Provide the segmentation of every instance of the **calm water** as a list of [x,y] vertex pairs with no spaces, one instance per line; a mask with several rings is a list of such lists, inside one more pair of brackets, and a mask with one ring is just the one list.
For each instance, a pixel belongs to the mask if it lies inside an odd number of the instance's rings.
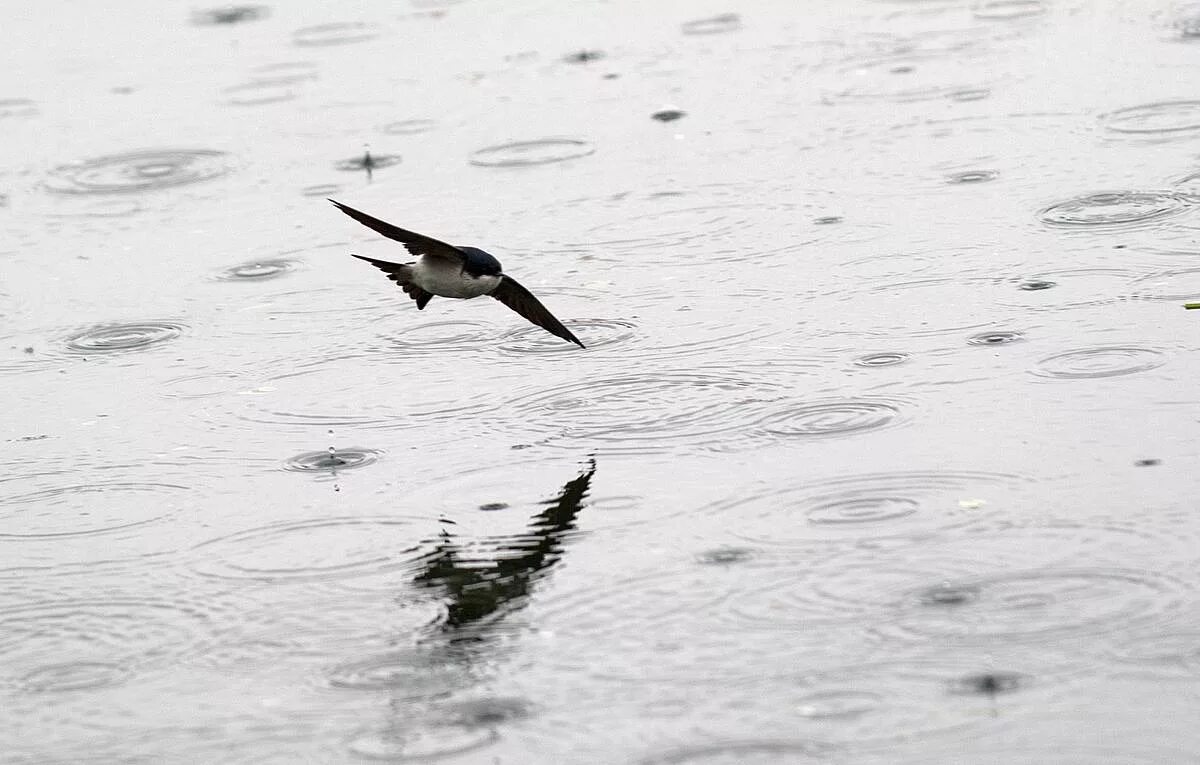
[[[1200,298],[1200,5],[1160,1],[579,2],[455,0],[220,6],[130,0],[118,11],[71,2],[23,5],[0,30],[0,333],[0,761],[7,763],[1089,763],[1179,763],[1200,760],[1200,547],[1197,515],[1200,317],[1180,305]],[[424,313],[353,253],[402,260],[407,253],[330,208],[327,195],[414,230],[492,251],[589,345],[584,352],[541,331],[492,300],[434,301]]]

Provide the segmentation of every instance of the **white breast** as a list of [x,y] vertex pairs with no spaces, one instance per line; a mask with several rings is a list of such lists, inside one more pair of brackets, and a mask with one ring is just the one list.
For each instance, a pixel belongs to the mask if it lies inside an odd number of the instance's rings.
[[501,277],[487,275],[475,277],[461,271],[458,267],[449,265],[442,261],[430,261],[423,258],[413,265],[412,274],[413,283],[436,296],[459,298],[472,298],[488,294],[498,286]]

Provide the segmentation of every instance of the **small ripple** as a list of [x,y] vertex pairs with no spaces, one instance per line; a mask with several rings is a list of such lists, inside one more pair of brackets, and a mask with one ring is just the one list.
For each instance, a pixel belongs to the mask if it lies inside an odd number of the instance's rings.
[[99,661],[74,661],[65,663],[44,665],[36,668],[22,676],[16,683],[23,691],[36,693],[77,691],[117,686],[126,681],[130,675],[130,667]]
[[1136,280],[1133,296],[1140,299],[1168,301],[1184,301],[1193,300],[1200,295],[1200,268],[1190,268],[1164,271],[1147,275]]
[[540,436],[563,440],[574,448],[580,443],[598,444],[633,450],[663,450],[687,444],[715,448],[744,432],[754,418],[748,416],[748,407],[758,408],[762,402],[763,389],[742,378],[681,372],[592,380],[553,387],[511,400],[507,407]]
[[853,362],[856,366],[866,367],[870,368],[874,367],[893,366],[906,363],[911,359],[910,354],[901,352],[879,352],[864,355],[856,358]]
[[192,23],[199,25],[230,25],[244,22],[265,19],[269,14],[270,10],[267,6],[257,5],[228,5],[192,12]]
[[1101,116],[1100,121],[1107,130],[1114,133],[1147,137],[1166,137],[1189,134],[1200,129],[1200,101],[1192,100],[1157,102],[1119,109]]
[[54,192],[65,194],[101,194],[142,192],[196,183],[213,179],[232,171],[229,155],[221,151],[202,149],[150,149],[114,155],[109,155],[60,166],[51,171],[45,187]]
[[339,471],[353,469],[370,465],[377,461],[381,452],[376,450],[356,448],[332,449],[308,452],[297,455],[285,461],[283,469],[296,472],[317,473],[330,473],[335,474]]
[[1116,191],[1090,194],[1051,205],[1038,213],[1039,220],[1048,225],[1062,227],[1109,227],[1128,226],[1183,213],[1190,207],[1188,198],[1181,194],[1169,191]]
[[338,22],[305,27],[297,30],[292,35],[293,43],[299,46],[311,47],[318,46],[332,46],[359,43],[379,37],[380,31],[376,25],[362,22]]
[[1031,684],[1032,679],[1029,675],[1013,672],[986,672],[970,674],[956,678],[948,685],[951,693],[962,695],[973,695],[994,696],[998,694],[1009,693],[1022,689]]
[[910,54],[906,52],[896,55],[884,56],[876,59],[855,61],[841,69],[837,82],[852,81],[854,85],[828,94],[829,100],[854,102],[869,101],[912,102],[947,98],[962,100],[958,96],[965,92],[981,90],[980,83],[965,80],[963,61],[957,56],[951,57],[939,52]]
[[[494,332],[493,325],[470,320],[447,320],[427,322],[403,328],[395,334],[387,334],[381,338],[382,344],[371,348],[369,352],[381,356],[384,361],[391,360],[403,363],[414,354],[460,352],[479,350],[490,346],[490,338]],[[532,328],[545,334],[540,328]]]
[[348,751],[357,757],[376,761],[399,762],[427,762],[438,759],[466,754],[485,748],[500,740],[499,733],[492,728],[449,725],[437,725],[420,727],[396,725],[389,727],[362,732],[353,737],[347,744]]
[[343,171],[364,171],[368,169],[375,170],[393,166],[402,163],[402,155],[374,154],[364,155],[353,157],[337,161],[334,165],[335,169]]
[[872,473],[815,481],[807,478],[803,481],[755,492],[738,491],[734,497],[711,505],[700,512],[738,518],[738,539],[755,545],[768,546],[806,544],[816,541],[889,537],[921,537],[976,523],[979,515],[960,506],[963,500],[1007,494],[1022,480],[1016,476],[995,472],[922,472]]
[[335,194],[341,190],[341,186],[334,184],[318,184],[312,186],[304,187],[300,192],[305,196],[328,197]]
[[[159,483],[111,482],[92,482],[87,484],[59,486],[23,493],[1,495],[5,509],[0,515],[0,538],[35,539],[97,535],[153,523],[180,511],[179,494],[188,490],[185,486]],[[36,479],[15,479],[1,484],[0,489],[9,489],[9,483]]]
[[428,700],[446,696],[470,684],[472,680],[470,666],[459,657],[443,652],[412,648],[377,655],[337,665],[328,671],[327,681],[332,687],[359,690],[393,690],[393,697],[408,700]]
[[293,270],[296,265],[296,261],[285,259],[271,259],[267,260],[251,261],[227,268],[218,273],[217,279],[224,281],[261,281],[280,277]]
[[733,32],[741,30],[742,24],[740,16],[735,13],[724,13],[715,16],[697,19],[685,22],[681,26],[681,32],[686,35],[698,35],[721,34]]
[[[572,319],[566,322],[572,332],[582,340],[589,350],[626,343],[637,335],[637,325],[631,322],[609,319]],[[524,327],[508,331],[496,346],[500,352],[510,355],[569,353],[575,350],[574,346],[566,344],[538,327]]]
[[561,162],[590,155],[595,152],[595,146],[590,142],[578,139],[549,138],[544,139],[514,142],[482,148],[469,155],[468,162],[473,165],[485,167],[511,167],[530,166]]
[[1151,348],[1136,346],[1103,346],[1073,350],[1047,357],[1039,361],[1033,374],[1054,379],[1089,379],[1120,376],[1147,371],[1165,365],[1167,358],[1163,352]]
[[1047,9],[1044,0],[991,0],[978,4],[973,10],[973,14],[977,19],[1006,21],[1042,15]]
[[385,125],[381,128],[382,132],[394,135],[407,135],[423,133],[434,130],[437,126],[437,122],[430,119],[409,119],[391,122]]
[[724,763],[752,765],[772,763],[795,763],[799,765],[806,763],[824,763],[829,761],[828,747],[804,739],[794,740],[754,739],[681,746],[638,760],[639,765],[685,765],[691,763],[720,765]]
[[280,582],[325,581],[372,575],[411,565],[412,556],[420,549],[413,539],[412,528],[418,519],[399,517],[342,517],[279,523],[248,530],[204,542],[193,548],[192,568],[201,575],[218,579]]
[[1121,663],[1133,665],[1160,675],[1190,677],[1200,668],[1200,633],[1185,629],[1159,633],[1137,634],[1123,637],[1105,651],[1108,657]]
[[295,99],[299,93],[298,84],[301,80],[291,76],[272,77],[259,78],[226,88],[222,91],[225,95],[225,103],[236,106],[251,106],[285,102]]
[[1021,333],[1009,331],[998,331],[978,334],[968,338],[966,342],[971,345],[989,346],[1007,344],[1021,341],[1025,338]]
[[993,170],[969,170],[954,173],[950,175],[946,176],[946,182],[953,184],[973,184],[985,182],[993,180],[998,176],[998,172]]
[[994,283],[999,292],[994,299],[997,304],[1026,311],[1057,311],[1074,308],[1109,304],[1126,299],[1130,280],[1137,272],[1126,269],[1084,268],[1043,271],[1021,280],[999,280]]
[[65,341],[66,349],[74,353],[89,355],[96,354],[117,353],[141,349],[173,340],[180,336],[187,328],[182,324],[163,322],[134,323],[99,325],[69,336]]
[[111,199],[92,199],[84,201],[78,201],[71,205],[72,209],[55,211],[47,214],[52,217],[63,218],[113,218],[130,216],[142,211],[143,207],[136,199]]
[[855,434],[865,431],[876,430],[892,424],[901,416],[902,407],[894,401],[862,399],[842,399],[791,405],[769,414],[759,422],[758,427],[770,435],[785,437],[828,437]]
[[[164,664],[209,640],[214,619],[229,606],[217,600],[191,602],[177,598],[89,597],[41,600],[0,609],[0,655],[8,668],[23,669],[26,683],[44,690],[109,687],[120,683],[147,664]],[[46,664],[46,657],[53,657],[54,664]]]
[[30,99],[22,98],[5,98],[0,100],[0,119],[17,118],[26,118],[36,116],[39,112],[37,103]]

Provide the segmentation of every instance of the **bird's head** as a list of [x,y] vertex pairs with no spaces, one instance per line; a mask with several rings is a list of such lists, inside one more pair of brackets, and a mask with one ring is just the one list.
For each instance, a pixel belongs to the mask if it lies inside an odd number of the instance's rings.
[[458,249],[465,254],[463,270],[472,276],[497,275],[501,274],[501,264],[494,256],[478,248],[466,246],[459,246]]

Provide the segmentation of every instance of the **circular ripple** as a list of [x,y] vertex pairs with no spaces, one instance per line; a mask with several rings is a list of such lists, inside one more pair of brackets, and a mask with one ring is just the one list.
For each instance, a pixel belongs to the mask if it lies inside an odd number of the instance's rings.
[[223,89],[226,96],[226,103],[237,106],[249,106],[283,102],[292,100],[297,97],[298,93],[297,83],[302,79],[290,76],[284,76],[275,78],[262,78]]
[[419,547],[413,543],[411,528],[415,519],[397,517],[365,518],[342,517],[274,524],[211,540],[195,547],[193,567],[199,574],[221,579],[284,582],[293,581],[321,581],[369,575],[404,567]]
[[367,466],[377,461],[380,453],[375,450],[354,448],[332,449],[303,453],[288,459],[283,465],[286,470],[297,472],[318,473],[330,473]]
[[1116,226],[1140,223],[1182,213],[1188,209],[1188,199],[1179,193],[1164,191],[1117,191],[1086,195],[1055,204],[1042,210],[1037,216],[1044,223],[1058,227]]
[[406,649],[338,665],[329,670],[327,681],[333,687],[360,690],[391,690],[394,697],[406,700],[431,699],[446,696],[469,684],[472,678],[469,667],[460,656],[420,649]]
[[359,156],[341,160],[335,163],[334,168],[343,171],[365,171],[369,164],[371,170],[376,170],[400,164],[403,158],[399,155],[372,155]]
[[38,108],[36,102],[29,99],[21,98],[14,98],[12,99],[0,99],[0,119],[32,117],[38,114]]
[[946,181],[952,184],[969,184],[985,182],[993,180],[998,176],[998,172],[991,170],[972,170],[955,173],[947,176]]
[[921,638],[974,638],[1046,637],[1077,632],[1107,632],[1118,625],[1122,628],[1175,607],[1178,586],[1174,581],[1147,571],[1111,569],[1061,569],[1040,571],[1016,571],[968,580],[957,584],[969,587],[975,596],[960,604],[932,606],[922,590],[911,593],[909,603],[901,606],[902,613],[888,626]]
[[179,336],[184,328],[181,324],[164,323],[139,323],[100,325],[68,337],[66,343],[68,350],[83,354],[108,353],[138,349],[171,340]]
[[[183,486],[154,483],[93,482],[87,484],[62,486],[15,495],[2,494],[4,509],[0,514],[0,538],[38,539],[95,535],[148,524],[173,514],[181,508],[176,504],[178,493],[188,490]],[[8,488],[6,484],[0,484],[0,488]]]
[[1074,350],[1051,356],[1039,361],[1034,374],[1057,379],[1088,379],[1121,376],[1150,370],[1166,364],[1166,357],[1162,352],[1149,348],[1134,346],[1108,346]]
[[1200,268],[1190,268],[1165,271],[1147,275],[1136,280],[1134,296],[1141,299],[1172,301],[1189,301],[1200,297]]
[[973,14],[976,18],[988,20],[1010,20],[1041,15],[1046,12],[1046,6],[1044,0],[991,0],[975,7]]
[[437,127],[437,122],[429,119],[410,119],[388,123],[382,127],[382,132],[395,135],[404,135],[417,134],[431,131]]
[[751,765],[773,763],[819,763],[828,761],[827,747],[821,747],[810,741],[749,740],[680,747],[640,760],[638,765],[684,765],[691,763],[718,765]]
[[715,16],[688,21],[681,25],[681,32],[686,35],[702,35],[727,33],[740,30],[742,26],[740,15],[733,13],[723,13]]
[[595,146],[585,140],[571,139],[542,139],[509,143],[483,148],[472,153],[468,159],[470,164],[487,167],[508,167],[529,166],[560,162],[590,155],[595,151]]
[[350,752],[359,757],[371,760],[394,762],[425,762],[463,754],[484,748],[498,741],[501,736],[492,728],[451,725],[434,725],[429,727],[405,727],[389,728],[361,733],[349,741],[347,745]]
[[877,400],[839,400],[797,405],[769,416],[758,426],[771,435],[790,437],[825,437],[852,434],[884,427],[892,423],[900,415],[900,408],[892,402]]
[[744,435],[759,417],[753,415],[760,409],[762,388],[741,378],[687,373],[665,373],[654,375],[617,377],[570,384],[519,397],[509,403],[508,408],[541,436],[563,439],[571,443],[605,444],[611,447],[638,450],[656,450],[691,444],[718,448],[738,435]]
[[294,44],[301,46],[329,46],[359,43],[375,38],[380,34],[378,27],[374,25],[361,22],[339,22],[305,27],[295,31],[292,36]]
[[406,328],[400,335],[387,334],[383,337],[385,345],[375,352],[385,355],[392,355],[398,352],[406,356],[414,352],[441,352],[477,350],[488,344],[488,338],[492,330],[489,324],[467,320],[447,320],[430,322]]
[[978,497],[995,498],[1018,481],[1015,476],[980,472],[908,472],[863,474],[818,481],[807,479],[792,486],[777,487],[761,492],[738,492],[734,498],[710,506],[703,511],[737,517],[738,539],[762,546],[803,544],[815,541],[925,535],[977,522],[977,515],[961,506],[963,500]]
[[212,179],[228,173],[231,169],[229,155],[220,151],[201,149],[159,149],[104,156],[57,167],[53,170],[45,185],[50,191],[67,194],[100,194],[140,192],[196,183]]
[[194,12],[192,16],[193,23],[200,25],[227,25],[263,19],[269,15],[269,8],[261,5],[228,5]]
[[27,692],[59,692],[101,688],[119,685],[129,676],[129,668],[110,663],[97,661],[77,661],[41,666],[27,673],[18,680],[18,685]]
[[867,367],[877,367],[899,365],[907,362],[911,358],[909,354],[901,352],[881,352],[863,355],[855,359],[853,363],[858,366]]
[[967,339],[967,343],[973,345],[1000,345],[1018,342],[1024,339],[1023,335],[1018,332],[1000,331],[998,332],[988,332],[975,335]]
[[[510,331],[503,336],[497,347],[503,353],[514,355],[557,353],[570,353],[578,348],[572,344],[568,344],[538,327],[524,327]],[[636,336],[637,325],[627,321],[599,319],[574,319],[567,322],[572,332],[582,340],[589,350],[626,342]]]
[[183,325],[164,322],[149,322],[145,323],[113,324],[96,326],[66,338],[66,348],[72,352],[89,355],[93,354],[114,353],[140,349],[172,340],[180,336],[185,329]]
[[252,261],[234,266],[221,271],[217,278],[226,281],[261,281],[279,277],[294,269],[296,262],[286,259],[269,259],[271,260]]
[[1189,133],[1200,129],[1200,101],[1183,100],[1179,101],[1157,102],[1122,109],[1107,113],[1100,118],[1105,128],[1112,132],[1124,134],[1148,136],[1158,136],[1169,134]]
[[[103,683],[117,684],[139,665],[149,661],[162,661],[182,654],[208,639],[213,615],[208,604],[199,605],[181,601],[128,598],[53,599],[0,610],[0,654],[9,668],[27,666],[26,681],[53,689],[56,685],[87,684],[90,688]],[[46,657],[54,657],[54,665],[46,665]]]

